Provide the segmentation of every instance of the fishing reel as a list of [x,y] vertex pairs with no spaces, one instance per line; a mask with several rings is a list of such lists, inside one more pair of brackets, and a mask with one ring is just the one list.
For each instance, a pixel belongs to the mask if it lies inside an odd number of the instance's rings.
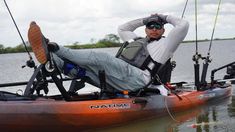
[[206,57],[202,57],[202,60],[205,60],[206,63],[211,63],[212,61],[212,57],[211,59],[209,55]]
[[194,56],[193,54],[192,60],[196,62],[202,57],[201,54],[195,54]]
[[30,58],[30,60],[26,61],[26,65],[23,65],[22,68],[25,68],[26,66],[30,68],[36,68],[35,62],[33,61],[34,60]]
[[204,57],[200,54],[195,54],[194,56],[193,54],[192,60],[196,62],[197,62],[200,60],[198,59],[205,60],[206,63],[208,63],[212,62],[212,57],[211,59],[209,55],[205,57]]

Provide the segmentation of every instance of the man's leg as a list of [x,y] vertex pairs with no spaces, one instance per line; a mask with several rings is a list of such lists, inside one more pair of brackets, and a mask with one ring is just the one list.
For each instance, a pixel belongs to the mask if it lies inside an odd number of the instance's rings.
[[[109,85],[118,90],[124,90],[135,91],[141,88],[146,85],[147,81],[145,80],[144,79],[144,72],[139,69],[121,60],[109,55],[105,53],[101,53],[95,52],[91,50],[90,51],[78,50],[73,50],[63,47],[59,47],[58,51],[54,51],[54,52],[57,56],[63,60],[68,60],[86,69],[87,71],[87,76],[88,76],[93,80],[98,83],[99,82],[98,77],[98,72],[101,70],[105,70],[106,74],[106,80]],[[35,24],[37,23],[32,23],[29,30],[29,35],[28,33],[30,43],[34,48],[33,47],[33,52],[34,52],[37,59],[40,63],[45,64],[48,59],[47,46],[44,39],[45,39],[42,34],[39,27]],[[41,56],[41,52],[43,56],[42,58]]]
[[63,47],[59,47],[59,49],[55,54],[57,55],[61,58],[65,58],[74,63],[84,68],[88,71],[87,76],[91,76],[92,79],[98,83],[99,83],[98,76],[98,71],[101,70],[105,70],[107,83],[117,90],[124,90],[135,91],[142,87],[146,85],[146,81],[144,79],[143,71],[117,58],[108,54],[100,52],[96,52],[91,50],[74,50]]

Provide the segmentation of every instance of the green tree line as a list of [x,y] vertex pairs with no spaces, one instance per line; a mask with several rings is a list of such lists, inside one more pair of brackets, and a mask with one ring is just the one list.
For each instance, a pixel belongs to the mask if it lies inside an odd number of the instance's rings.
[[[102,39],[94,43],[94,39],[91,39],[91,43],[85,44],[80,44],[77,42],[76,42],[72,44],[65,45],[65,47],[68,47],[74,49],[82,49],[93,48],[97,48],[114,47],[119,47],[121,45],[120,40],[120,39],[117,35],[113,34],[109,34],[107,35]],[[23,44],[20,44],[15,47],[4,47],[4,45],[2,44],[0,44],[0,54],[9,53],[15,53],[26,52],[25,47]],[[30,46],[26,46],[29,51],[33,51],[32,50]],[[26,44],[27,45],[29,45],[27,41]]]
[[[25,45],[21,44],[15,47],[4,47],[4,45],[2,44],[0,44],[0,54],[9,53],[16,53],[25,52],[26,51],[24,46]],[[26,46],[28,47],[26,48],[30,51],[31,51],[31,47]]]

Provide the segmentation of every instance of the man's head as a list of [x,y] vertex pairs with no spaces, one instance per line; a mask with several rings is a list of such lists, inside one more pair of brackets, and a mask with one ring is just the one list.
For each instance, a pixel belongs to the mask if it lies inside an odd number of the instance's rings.
[[153,39],[157,39],[161,38],[165,30],[164,28],[164,24],[160,18],[155,16],[156,17],[151,17],[147,20],[146,25],[145,31],[148,38]]

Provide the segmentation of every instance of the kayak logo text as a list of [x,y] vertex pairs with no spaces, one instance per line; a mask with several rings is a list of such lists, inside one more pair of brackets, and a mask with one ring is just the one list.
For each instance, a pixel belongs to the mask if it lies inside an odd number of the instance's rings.
[[128,103],[121,103],[119,104],[107,104],[95,105],[91,105],[90,108],[93,109],[105,109],[103,108],[107,109],[105,108],[119,109],[126,109],[130,108],[130,104]]

